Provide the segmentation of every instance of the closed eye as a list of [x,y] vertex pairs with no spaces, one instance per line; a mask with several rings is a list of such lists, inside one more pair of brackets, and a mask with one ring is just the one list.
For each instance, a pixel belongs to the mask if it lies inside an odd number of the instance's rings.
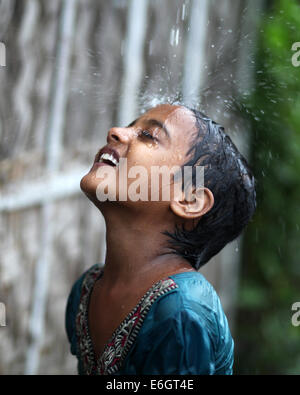
[[140,133],[140,136],[143,136],[152,140],[156,140],[157,142],[157,139],[150,133],[146,130],[142,130]]

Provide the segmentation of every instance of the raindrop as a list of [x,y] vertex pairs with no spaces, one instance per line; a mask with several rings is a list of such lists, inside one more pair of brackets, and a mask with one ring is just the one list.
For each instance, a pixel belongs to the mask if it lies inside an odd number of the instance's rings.
[[281,249],[279,245],[278,247],[278,251],[280,258],[281,256]]
[[149,55],[151,56],[153,53],[153,40],[150,40],[149,45]]
[[125,48],[125,42],[123,39],[121,43],[121,48],[120,53],[121,51],[121,56],[125,55],[124,54]]
[[179,27],[176,32],[175,41],[175,45],[177,46],[179,42]]
[[178,9],[177,12],[176,20],[176,24],[180,23],[179,22],[180,16],[180,9]]
[[185,18],[186,5],[184,3],[182,6],[182,13],[181,18],[183,22]]
[[175,33],[175,29],[173,28],[172,27],[170,34],[170,42],[171,46],[174,46]]
[[176,28],[172,28],[170,34],[170,42],[171,46],[178,46],[179,40],[179,32],[180,34],[179,28],[175,29]]

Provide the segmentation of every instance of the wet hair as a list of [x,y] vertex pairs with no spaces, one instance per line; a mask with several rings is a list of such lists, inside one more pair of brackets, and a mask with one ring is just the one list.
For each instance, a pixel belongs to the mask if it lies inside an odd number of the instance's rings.
[[174,232],[162,232],[167,236],[171,252],[184,258],[197,270],[206,263],[214,256],[228,243],[238,237],[253,215],[256,207],[255,179],[246,160],[238,150],[228,135],[224,133],[224,128],[213,121],[200,112],[194,109],[189,109],[195,115],[197,130],[197,135],[186,155],[191,158],[182,166],[192,166],[192,183],[196,186],[196,166],[204,166],[204,186],[211,190],[214,196],[214,204],[210,211],[203,215],[192,230],[186,230],[184,225],[176,226]]

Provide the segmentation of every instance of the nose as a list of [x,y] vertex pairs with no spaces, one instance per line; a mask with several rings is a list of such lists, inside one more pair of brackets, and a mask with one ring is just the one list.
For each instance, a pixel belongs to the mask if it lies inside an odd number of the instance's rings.
[[130,128],[116,127],[114,127],[110,129],[108,133],[107,140],[108,143],[113,142],[120,142],[124,144],[125,144],[129,143],[131,137],[130,136]]

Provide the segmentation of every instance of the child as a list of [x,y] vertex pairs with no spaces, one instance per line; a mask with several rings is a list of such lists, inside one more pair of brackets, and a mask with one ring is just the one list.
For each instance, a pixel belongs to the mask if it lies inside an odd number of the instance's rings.
[[[74,285],[68,300],[66,315],[66,327],[72,354],[77,356],[79,374],[232,374],[234,345],[226,318],[215,290],[198,270],[228,243],[237,237],[253,215],[255,208],[254,179],[245,160],[221,127],[199,112],[182,106],[165,104],[149,110],[127,127],[112,128],[108,133],[107,144],[96,156],[92,169],[81,181],[81,189],[103,214],[106,224],[107,252],[104,266],[95,265],[82,275]],[[160,178],[159,199],[153,199],[153,170],[156,166],[176,166],[193,168],[190,189],[182,187],[182,179],[179,188],[171,188],[170,199],[161,199],[165,188],[171,185]],[[137,199],[133,197],[137,181],[132,179],[137,169],[142,170],[138,189],[149,199]],[[202,166],[204,170],[204,186],[196,182],[196,166]],[[126,158],[127,181],[120,180],[124,170],[121,165]],[[106,188],[98,188],[105,178],[100,171],[107,171]],[[174,177],[171,184],[175,185],[178,179]],[[106,193],[107,200],[101,198]]]

